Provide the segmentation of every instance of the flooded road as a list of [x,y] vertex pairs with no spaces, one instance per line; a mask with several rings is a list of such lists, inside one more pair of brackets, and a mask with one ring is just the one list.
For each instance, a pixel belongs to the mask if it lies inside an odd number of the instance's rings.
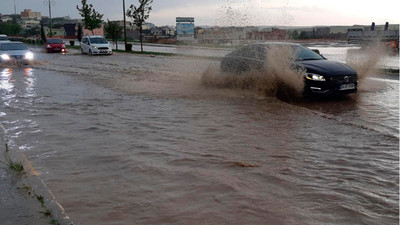
[[0,121],[7,131],[2,134],[8,139],[10,147],[24,152],[75,224],[257,224],[398,224],[399,215],[399,76],[381,75],[368,78],[358,94],[347,98],[323,101],[303,101],[288,103],[242,90],[210,88],[201,84],[201,76],[210,64],[219,64],[214,60],[179,57],[153,57],[119,54],[102,57],[93,57],[71,53],[67,55],[39,54],[37,63],[27,68],[1,68],[0,85]]

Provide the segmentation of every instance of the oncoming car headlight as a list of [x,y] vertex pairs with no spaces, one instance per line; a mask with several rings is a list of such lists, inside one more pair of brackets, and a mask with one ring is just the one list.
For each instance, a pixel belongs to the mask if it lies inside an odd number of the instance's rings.
[[10,60],[10,56],[6,54],[2,54],[1,57],[2,60],[6,60],[6,61]]
[[326,78],[325,80],[324,76],[316,74],[311,73],[307,73],[305,77],[305,78],[309,80],[320,81],[326,81]]
[[34,56],[32,52],[29,52],[25,54],[25,59],[30,60],[32,60]]

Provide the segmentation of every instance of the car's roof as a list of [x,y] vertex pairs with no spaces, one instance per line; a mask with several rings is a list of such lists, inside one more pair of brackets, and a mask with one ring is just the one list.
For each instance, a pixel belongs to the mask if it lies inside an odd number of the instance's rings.
[[102,36],[88,36],[86,37],[93,38],[105,38]]
[[0,35],[0,36],[5,37],[7,37],[7,35],[1,34]]

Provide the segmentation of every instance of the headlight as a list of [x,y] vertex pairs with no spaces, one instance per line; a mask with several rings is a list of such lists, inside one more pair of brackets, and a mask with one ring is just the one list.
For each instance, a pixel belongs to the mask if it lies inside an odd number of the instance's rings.
[[93,46],[93,48],[97,49],[98,47],[97,46]]
[[25,54],[25,59],[30,60],[32,60],[34,56],[32,52],[29,52]]
[[51,48],[51,46],[49,45],[45,46],[48,48]]
[[6,54],[2,54],[1,57],[2,60],[10,60],[10,56]]
[[324,76],[316,74],[311,73],[307,73],[305,77],[305,78],[309,80],[320,81],[326,81],[326,78],[325,80]]

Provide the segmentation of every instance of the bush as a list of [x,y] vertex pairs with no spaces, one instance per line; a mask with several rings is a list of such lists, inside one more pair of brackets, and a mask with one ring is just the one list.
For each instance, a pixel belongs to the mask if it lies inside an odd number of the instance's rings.
[[74,46],[75,45],[75,41],[74,40],[70,40],[70,42],[69,40],[70,46]]
[[127,52],[131,52],[132,50],[132,44],[126,44],[125,49]]

